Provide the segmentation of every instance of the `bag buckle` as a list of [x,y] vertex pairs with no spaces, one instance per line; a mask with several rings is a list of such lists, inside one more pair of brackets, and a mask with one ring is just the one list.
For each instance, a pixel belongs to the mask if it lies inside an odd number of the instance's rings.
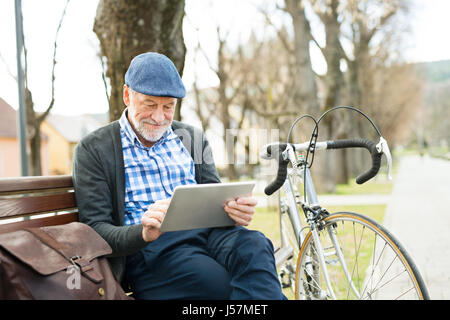
[[74,256],[69,259],[73,266],[79,270],[81,270],[81,266],[75,261],[82,258],[82,257],[77,255],[75,256]]

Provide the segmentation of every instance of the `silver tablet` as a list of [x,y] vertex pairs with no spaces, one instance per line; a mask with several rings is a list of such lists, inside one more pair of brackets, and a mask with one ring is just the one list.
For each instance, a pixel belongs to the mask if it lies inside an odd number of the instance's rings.
[[232,200],[240,196],[250,195],[255,185],[255,182],[233,182],[229,183],[195,184],[179,186],[175,188],[173,196],[160,229],[163,232],[185,230],[201,228],[233,226],[235,223],[224,210],[223,206],[228,200]]

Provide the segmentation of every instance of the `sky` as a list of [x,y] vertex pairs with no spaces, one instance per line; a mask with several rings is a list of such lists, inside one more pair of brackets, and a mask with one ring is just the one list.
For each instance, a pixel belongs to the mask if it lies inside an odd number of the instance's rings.
[[[100,61],[98,56],[99,42],[93,30],[93,26],[98,0],[71,0],[58,38],[55,92],[55,104],[52,113],[69,115],[106,112],[108,108],[103,81]],[[200,57],[194,66],[193,49],[199,40],[212,62],[217,45],[215,27],[217,23],[227,27],[233,25],[229,40],[233,42],[243,41],[264,20],[255,8],[261,5],[261,1],[253,0],[186,0],[186,16],[183,27],[187,53],[183,79],[188,90],[191,86],[195,72],[200,75],[201,85],[205,86],[217,84],[217,79],[209,68],[206,60]],[[28,55],[29,84],[32,92],[36,110],[43,111],[51,101],[51,69],[54,40],[58,23],[65,4],[65,0],[22,0],[25,37]],[[450,29],[450,20],[448,16],[450,9],[450,0],[412,0],[415,5],[410,21],[412,29],[404,55],[411,62],[432,61],[450,59],[450,42],[444,32]],[[18,106],[18,94],[17,83],[11,75],[17,74],[14,0],[0,0],[0,96],[16,110]],[[314,67],[319,71],[323,66],[320,59],[312,51]]]

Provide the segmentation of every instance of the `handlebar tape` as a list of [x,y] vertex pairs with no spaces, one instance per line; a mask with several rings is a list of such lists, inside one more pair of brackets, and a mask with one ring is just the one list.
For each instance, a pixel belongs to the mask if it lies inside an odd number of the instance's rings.
[[345,140],[327,141],[327,149],[332,149],[355,148],[366,148],[370,152],[372,160],[372,167],[367,171],[356,178],[356,181],[359,185],[364,183],[372,178],[377,175],[381,165],[381,161],[382,153],[379,153],[374,142],[366,139],[343,139]]
[[287,143],[282,143],[277,145],[269,145],[267,148],[267,155],[268,155],[278,160],[278,167],[277,176],[274,181],[273,181],[266,187],[264,191],[266,195],[272,195],[276,191],[283,185],[287,175],[287,168],[289,161],[288,159],[283,159],[282,152],[286,149]]

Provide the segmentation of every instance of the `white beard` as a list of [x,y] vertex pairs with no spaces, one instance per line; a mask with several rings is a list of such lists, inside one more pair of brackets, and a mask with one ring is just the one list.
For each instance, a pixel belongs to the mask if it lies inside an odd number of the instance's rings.
[[[136,131],[146,140],[150,142],[155,142],[159,140],[164,134],[171,125],[171,121],[165,120],[161,123],[157,123],[151,120],[147,119],[142,120],[138,122],[135,117],[135,110],[134,106],[130,100],[130,107],[128,110],[130,117],[130,119]],[[149,129],[146,125],[146,123],[154,125],[162,125],[162,127],[158,129]]]

